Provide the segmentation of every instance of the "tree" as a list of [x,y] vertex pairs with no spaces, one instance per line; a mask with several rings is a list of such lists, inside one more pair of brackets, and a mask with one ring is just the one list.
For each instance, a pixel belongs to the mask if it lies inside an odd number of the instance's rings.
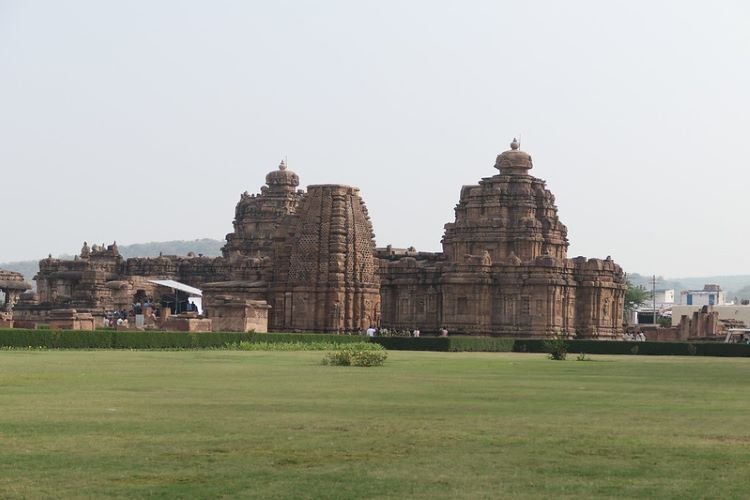
[[647,301],[650,297],[650,293],[642,285],[634,286],[627,278],[626,283],[627,288],[625,294],[624,306],[625,322],[627,323],[629,318],[636,309]]

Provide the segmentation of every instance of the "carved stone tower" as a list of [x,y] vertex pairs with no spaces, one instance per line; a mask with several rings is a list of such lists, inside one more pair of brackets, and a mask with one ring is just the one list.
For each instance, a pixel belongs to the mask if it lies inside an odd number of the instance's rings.
[[357,188],[339,185],[310,185],[296,215],[288,217],[280,229],[276,243],[277,250],[274,273],[271,328],[278,330],[353,331],[364,329],[378,321],[380,304],[379,285],[376,269],[374,236],[367,210]]
[[277,170],[270,172],[266,177],[266,186],[261,187],[260,195],[243,193],[235,209],[234,232],[226,235],[227,244],[221,249],[225,258],[229,258],[239,255],[250,257],[272,257],[273,233],[285,216],[294,213],[301,198],[304,194],[302,190],[297,190],[299,183],[299,178],[297,174],[288,169],[286,164],[283,160]]
[[449,261],[460,262],[464,260],[465,255],[481,255],[488,251],[493,262],[503,262],[514,256],[526,261],[547,254],[558,259],[566,259],[568,243],[566,227],[558,220],[554,197],[546,187],[545,181],[532,176],[527,172],[533,167],[531,156],[520,150],[518,142],[514,139],[509,150],[498,155],[495,166],[499,171],[498,175],[480,180],[479,185],[463,186],[459,202],[455,209],[455,222],[446,224],[443,245],[444,251]]

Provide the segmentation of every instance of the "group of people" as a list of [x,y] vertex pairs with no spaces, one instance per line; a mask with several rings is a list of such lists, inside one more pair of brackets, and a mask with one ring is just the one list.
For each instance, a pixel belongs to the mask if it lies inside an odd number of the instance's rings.
[[128,312],[124,309],[122,310],[111,311],[106,313],[103,319],[103,327],[128,326]]
[[[366,337],[374,337],[379,335],[388,336],[391,332],[386,329],[379,330],[375,325],[371,325],[366,331]],[[420,330],[417,326],[410,331],[405,331],[404,334],[408,333],[410,337],[419,338],[421,334]],[[439,336],[444,337],[448,337],[448,331],[445,327],[441,327],[439,331]]]
[[646,341],[645,333],[639,332],[632,333],[628,332],[627,331],[624,335],[624,340],[627,341],[633,341],[642,342]]
[[[442,337],[447,337],[448,335],[448,331],[446,327],[442,326],[439,330],[439,336]],[[420,337],[421,332],[420,332],[419,328],[414,328],[412,332],[412,336],[416,338]]]
[[146,298],[143,302],[137,300],[132,306],[132,312],[136,315],[144,314],[147,309],[151,308],[155,312],[158,310],[155,303],[150,299]]
[[133,303],[129,311],[125,309],[110,311],[106,312],[103,321],[103,326],[107,327],[124,326],[128,326],[129,319],[136,318],[136,326],[138,326],[138,316],[147,315],[158,318],[160,313],[160,309],[155,302],[150,299],[144,299],[141,303],[140,299]]

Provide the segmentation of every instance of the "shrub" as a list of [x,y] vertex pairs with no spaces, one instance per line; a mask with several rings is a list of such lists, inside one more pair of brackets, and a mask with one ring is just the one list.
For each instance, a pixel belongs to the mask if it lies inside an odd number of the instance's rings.
[[327,351],[343,349],[350,347],[362,350],[379,350],[383,348],[379,345],[361,341],[356,343],[344,342],[346,343],[336,343],[324,341],[315,343],[294,341],[286,342],[269,342],[263,341],[259,342],[249,341],[239,341],[241,342],[227,344],[226,348],[230,349],[248,351]]
[[257,343],[261,342],[272,343],[288,343],[293,342],[318,344],[322,342],[326,343],[335,344],[360,343],[364,341],[364,337],[357,335],[343,335],[331,334],[309,333],[254,333],[249,341]]
[[549,358],[553,360],[565,360],[567,356],[568,345],[564,337],[559,334],[557,334],[544,341],[545,351],[549,354]]
[[335,351],[328,353],[323,360],[323,364],[335,366],[354,366],[363,367],[382,366],[387,358],[387,352],[383,347],[378,344],[368,344],[367,347],[359,345],[352,345],[343,347]]
[[377,331],[379,332],[376,334],[380,337],[411,337],[412,333],[410,330],[406,329],[402,330],[384,328]]

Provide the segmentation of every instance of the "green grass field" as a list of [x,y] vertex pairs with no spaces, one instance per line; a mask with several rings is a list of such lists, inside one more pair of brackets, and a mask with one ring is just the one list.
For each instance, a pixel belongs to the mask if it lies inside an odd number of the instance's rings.
[[588,497],[745,498],[750,494],[750,358],[599,356],[588,362],[554,362],[539,354],[391,352],[384,368],[322,367],[320,352],[149,351],[2,351],[0,363],[0,498],[87,497],[431,498],[584,498]]

